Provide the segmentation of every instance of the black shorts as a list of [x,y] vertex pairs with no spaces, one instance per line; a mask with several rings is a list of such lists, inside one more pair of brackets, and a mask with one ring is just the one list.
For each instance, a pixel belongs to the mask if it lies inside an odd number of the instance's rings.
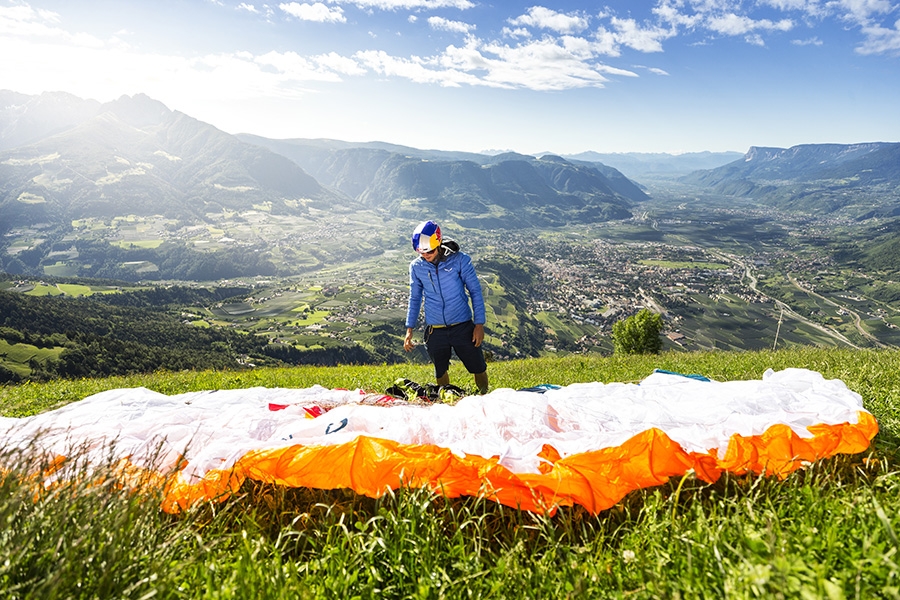
[[452,349],[470,374],[475,374],[485,372],[487,367],[481,346],[476,347],[472,340],[475,322],[469,321],[455,325],[446,327],[433,327],[427,326],[425,332],[425,343],[427,352],[435,367],[435,377],[438,378],[448,371]]

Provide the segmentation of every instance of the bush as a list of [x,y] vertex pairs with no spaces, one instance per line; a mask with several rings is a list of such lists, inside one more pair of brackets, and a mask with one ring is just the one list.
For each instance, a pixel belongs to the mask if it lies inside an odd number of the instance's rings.
[[618,354],[658,354],[662,348],[662,342],[660,338],[660,333],[662,329],[662,319],[660,315],[645,308],[634,315],[623,320],[617,321],[613,326],[612,331],[614,346],[614,352]]
[[19,374],[11,370],[0,364],[0,384],[9,383],[19,383],[22,379]]
[[5,339],[9,344],[23,343],[25,340],[23,333],[14,328],[6,327],[0,327],[0,339]]

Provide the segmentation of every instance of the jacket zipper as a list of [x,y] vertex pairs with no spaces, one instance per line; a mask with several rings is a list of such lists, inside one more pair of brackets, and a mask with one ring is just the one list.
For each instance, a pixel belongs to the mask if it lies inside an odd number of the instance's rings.
[[[437,281],[437,286],[435,289],[435,282],[433,279],[431,284],[440,297],[442,306],[442,313],[443,325],[448,325],[445,312],[446,305],[445,300],[443,296],[442,289],[440,282],[439,267],[439,262],[434,263],[435,273],[435,277]],[[431,274],[429,271],[429,279],[431,279]]]

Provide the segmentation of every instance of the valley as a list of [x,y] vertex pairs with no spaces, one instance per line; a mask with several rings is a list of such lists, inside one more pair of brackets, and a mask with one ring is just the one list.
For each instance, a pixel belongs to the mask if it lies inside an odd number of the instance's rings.
[[[488,314],[485,344],[493,361],[540,355],[612,352],[612,324],[646,306],[664,315],[664,350],[762,350],[798,345],[868,348],[900,345],[900,282],[836,260],[834,251],[859,235],[860,225],[850,219],[818,218],[710,196],[686,195],[685,188],[658,183],[651,200],[636,208],[632,219],[566,227],[486,230],[466,229],[451,220],[442,223],[446,236],[456,238],[475,261],[483,285]],[[6,234],[8,253],[19,254],[50,242],[56,250],[45,254],[44,278],[10,276],[4,287],[24,294],[81,296],[176,285],[210,289],[232,287],[250,291],[242,296],[212,303],[166,307],[187,326],[235,331],[292,354],[362,347],[371,359],[386,362],[425,361],[421,347],[411,355],[401,352],[409,261],[413,256],[406,237],[414,222],[371,211],[324,212],[307,216],[288,216],[255,211],[208,214],[204,225],[184,224],[158,216],[79,220],[68,231],[14,230]],[[132,282],[77,284],[78,275],[90,271],[94,257],[77,252],[87,242],[136,253],[184,243],[206,257],[226,252],[257,253],[274,267],[269,274],[194,281],[156,278],[160,270],[153,261],[127,261],[119,267],[132,270]],[[48,349],[24,357],[20,348],[4,355],[19,366],[55,357]]]

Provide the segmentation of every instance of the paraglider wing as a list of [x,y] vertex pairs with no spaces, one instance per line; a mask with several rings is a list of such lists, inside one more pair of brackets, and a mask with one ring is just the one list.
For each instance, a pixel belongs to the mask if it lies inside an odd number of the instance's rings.
[[613,506],[629,492],[690,473],[711,483],[723,473],[763,473],[783,477],[811,462],[842,453],[865,451],[879,426],[862,405],[862,398],[838,380],[828,380],[812,370],[767,371],[761,380],[719,382],[657,371],[637,384],[593,382],[531,391],[500,389],[483,396],[466,396],[453,405],[388,402],[360,390],[258,388],[197,392],[168,396],[142,388],[109,390],[45,414],[19,419],[0,419],[0,438],[6,448],[40,448],[51,455],[65,456],[74,446],[107,460],[111,443],[130,469],[154,471],[165,486],[164,510],[176,512],[196,502],[223,498],[237,490],[246,478],[288,486],[327,489],[347,488],[374,498],[400,486],[425,487],[447,496],[483,496],[511,506],[540,511],[578,504],[595,513]]

